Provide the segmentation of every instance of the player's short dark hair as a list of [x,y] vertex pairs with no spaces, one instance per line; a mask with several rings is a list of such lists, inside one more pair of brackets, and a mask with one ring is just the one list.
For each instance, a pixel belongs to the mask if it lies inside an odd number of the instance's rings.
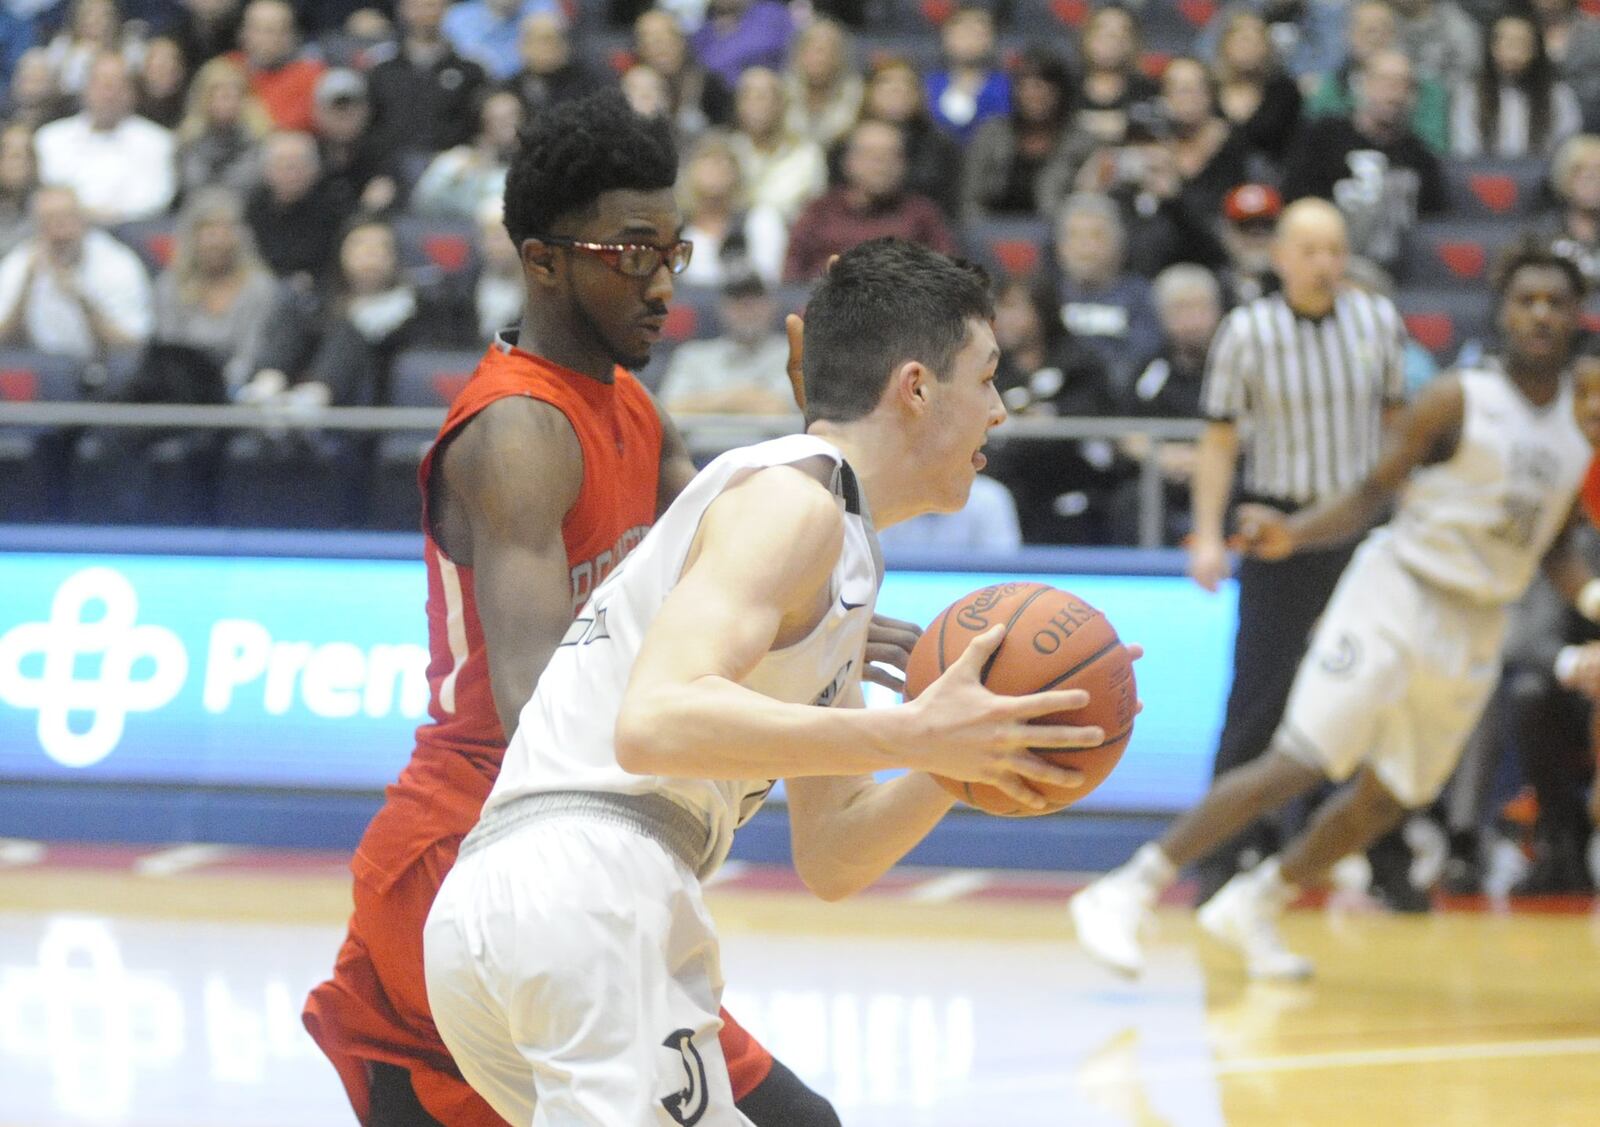
[[1503,300],[1518,272],[1528,268],[1553,268],[1561,270],[1567,275],[1575,298],[1581,302],[1587,296],[1589,288],[1588,280],[1581,267],[1573,258],[1557,249],[1547,238],[1527,233],[1503,250],[1497,262],[1493,277],[1493,284],[1497,302]]
[[841,256],[817,286],[806,309],[804,368],[807,424],[818,419],[846,423],[867,416],[878,404],[891,373],[907,361],[919,361],[942,379],[965,342],[970,318],[991,319],[993,314],[988,275],[980,267],[901,239],[882,238],[863,243]]
[[679,161],[668,123],[664,118],[647,118],[636,114],[618,90],[606,90],[587,97],[563,103],[537,114],[525,129],[509,170],[504,197],[504,223],[513,242],[519,246],[528,238],[550,233],[558,220],[593,207],[600,194],[615,190],[656,191],[673,187]]

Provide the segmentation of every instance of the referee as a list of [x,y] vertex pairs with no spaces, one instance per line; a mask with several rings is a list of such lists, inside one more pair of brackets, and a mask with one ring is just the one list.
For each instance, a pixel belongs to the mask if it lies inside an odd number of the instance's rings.
[[[1229,573],[1224,524],[1240,449],[1244,445],[1245,467],[1239,498],[1291,512],[1357,485],[1377,461],[1385,415],[1403,400],[1404,324],[1390,300],[1342,285],[1348,256],[1345,223],[1337,208],[1322,199],[1306,198],[1285,208],[1277,227],[1272,256],[1283,289],[1237,308],[1226,317],[1213,343],[1202,386],[1201,410],[1208,422],[1200,442],[1192,493],[1193,533],[1189,547],[1189,573],[1204,589],[1214,592]],[[1353,543],[1273,563],[1246,557],[1238,571],[1238,617],[1232,685],[1214,765],[1214,777],[1262,754],[1276,730],[1308,638],[1354,548]],[[1265,856],[1276,848],[1272,827],[1258,822],[1197,866],[1201,902],[1210,897],[1238,869],[1242,852]]]

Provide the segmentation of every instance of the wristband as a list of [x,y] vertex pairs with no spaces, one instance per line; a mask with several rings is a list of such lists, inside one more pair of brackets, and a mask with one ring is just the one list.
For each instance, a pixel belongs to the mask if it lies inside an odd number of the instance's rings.
[[1580,589],[1574,602],[1575,607],[1584,617],[1592,622],[1600,622],[1600,578],[1591,578]]
[[1560,683],[1565,684],[1569,681],[1580,660],[1580,647],[1571,645],[1561,647],[1554,664],[1554,672],[1557,679]]

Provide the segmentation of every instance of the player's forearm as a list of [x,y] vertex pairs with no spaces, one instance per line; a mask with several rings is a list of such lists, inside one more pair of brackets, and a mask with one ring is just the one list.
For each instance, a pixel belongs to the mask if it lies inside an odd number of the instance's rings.
[[809,889],[822,900],[839,900],[864,890],[896,864],[928,834],[954,804],[954,797],[924,773],[911,773],[879,784],[864,779],[845,802],[833,807],[805,802],[803,789],[810,780],[800,779],[790,783],[792,838],[795,868]]
[[646,691],[630,687],[623,701],[615,731],[615,748],[620,765],[631,773],[706,779],[740,779],[870,774],[883,769],[918,766],[896,749],[915,745],[905,730],[911,721],[906,708],[864,710],[817,707],[780,702],[721,677],[707,676]]
[[1370,529],[1393,495],[1388,491],[1371,482],[1338,498],[1309,508],[1290,518],[1287,523],[1296,551],[1321,549],[1349,542]]
[[1191,489],[1193,526],[1196,537],[1222,539],[1228,497],[1231,493],[1237,456],[1237,432],[1231,424],[1212,423],[1205,429],[1198,447],[1193,482]]

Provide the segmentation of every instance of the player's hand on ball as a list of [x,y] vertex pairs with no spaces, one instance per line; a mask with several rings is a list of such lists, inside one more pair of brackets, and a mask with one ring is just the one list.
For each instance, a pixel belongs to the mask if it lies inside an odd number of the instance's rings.
[[866,665],[862,673],[863,679],[901,694],[905,687],[903,679],[881,666],[888,666],[904,674],[912,650],[922,633],[921,627],[915,624],[883,615],[875,614],[870,625],[865,655]]
[[1284,559],[1293,553],[1295,546],[1285,514],[1269,506],[1248,503],[1239,505],[1236,511],[1237,533],[1230,543],[1235,549],[1265,560],[1274,561]]
[[918,716],[917,739],[924,761],[919,768],[950,778],[993,786],[1024,807],[1038,811],[1049,803],[1030,783],[1061,788],[1080,787],[1083,775],[1078,769],[1054,765],[1029,749],[1093,748],[1104,742],[1107,734],[1099,727],[1030,724],[1031,719],[1085,707],[1090,697],[1082,690],[1051,690],[1019,696],[994,694],[981,683],[982,668],[1006,636],[1005,625],[997,625],[974,638],[961,654],[920,696],[905,706]]

